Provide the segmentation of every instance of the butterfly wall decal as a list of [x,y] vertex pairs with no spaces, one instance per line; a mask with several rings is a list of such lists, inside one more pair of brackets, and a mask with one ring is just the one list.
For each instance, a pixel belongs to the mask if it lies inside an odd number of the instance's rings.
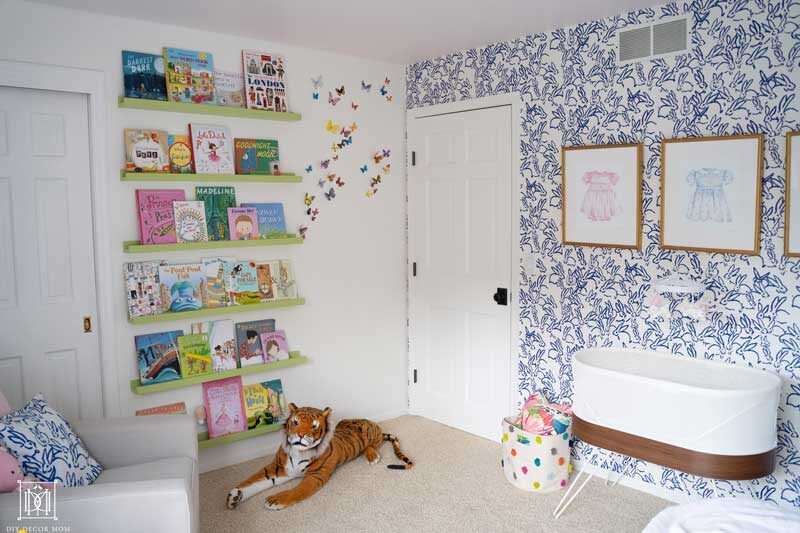
[[369,92],[371,91],[372,86],[371,82],[370,84],[367,84],[363,79],[361,82],[361,87],[362,91]]
[[313,169],[313,167],[310,163],[305,169],[305,170],[307,173],[311,173]]
[[298,229],[298,233],[302,239],[306,239],[308,227],[305,225],[301,225]]
[[320,188],[324,188],[326,184],[326,180],[324,178],[320,178],[318,181],[318,185]]
[[329,182],[333,182],[335,180],[336,176],[336,174],[335,173],[331,173],[327,175],[327,179]]
[[325,196],[328,201],[331,201],[336,197],[335,190],[332,186],[329,191],[325,193]]
[[310,214],[311,216],[311,220],[314,221],[315,221],[319,214],[319,210],[317,209],[313,209]]
[[328,101],[332,106],[336,106],[341,99],[340,97],[334,97],[330,91],[329,92]]
[[373,155],[373,160],[375,164],[379,164],[382,160],[383,159],[383,155],[379,152]]
[[305,195],[304,202],[306,206],[311,206],[315,198],[315,196],[305,193]]
[[383,173],[385,174],[389,174],[391,170],[391,167],[389,163],[382,168]]
[[389,78],[387,76],[384,81],[384,85],[388,85],[387,86],[391,83]]
[[345,86],[343,85],[339,88],[335,88],[336,94],[340,97],[344,96],[345,94]]
[[326,124],[325,129],[328,133],[335,134],[340,130],[340,125],[336,123],[329,119]]
[[366,196],[369,198],[373,197],[377,190],[371,189],[366,192]]
[[376,177],[371,180],[370,186],[374,188],[375,187],[379,184],[381,183],[381,177],[382,176],[378,175]]
[[390,157],[391,153],[391,149],[382,149],[382,153],[383,157],[387,158]]
[[357,130],[358,128],[358,126],[356,122],[353,122],[349,127],[349,129],[353,132]]
[[386,98],[387,102],[391,103],[393,99],[392,95],[387,95]]
[[359,104],[354,103],[356,102],[351,102],[351,108],[354,110],[358,110]]
[[361,174],[362,173],[366,173],[368,169],[368,167],[366,164],[360,167]]
[[331,160],[327,159],[320,162],[320,167],[324,169],[326,169],[329,167],[330,161]]
[[323,85],[323,79],[322,75],[319,75],[316,79],[312,77],[311,80],[314,89],[316,90],[320,89]]
[[380,90],[380,94],[383,96],[386,96],[388,93],[388,89],[387,91],[386,86],[382,86]]
[[313,94],[312,92],[312,99],[315,100],[319,100],[319,94],[318,92],[314,92]]
[[344,180],[341,177],[337,177],[335,182],[338,187],[343,187],[345,184]]
[[347,137],[351,135],[352,131],[347,129],[348,128],[342,128],[340,132],[340,133],[343,137]]
[[332,159],[335,161],[339,159],[339,155],[338,154],[334,154],[336,155],[332,156]]

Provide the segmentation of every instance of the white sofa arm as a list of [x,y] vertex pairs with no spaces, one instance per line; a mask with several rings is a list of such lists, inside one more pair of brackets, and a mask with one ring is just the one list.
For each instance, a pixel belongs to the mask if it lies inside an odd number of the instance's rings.
[[191,533],[192,527],[190,497],[183,480],[169,479],[156,481],[99,484],[86,487],[56,489],[55,511],[58,521],[33,519],[18,520],[19,506],[19,493],[0,494],[0,530],[5,531],[13,527],[27,528],[35,530],[39,527],[48,526],[70,527],[70,531],[84,533],[106,533],[110,531],[117,533],[179,533]]
[[80,420],[70,424],[84,443],[93,457],[105,468],[112,468],[140,464],[170,457],[187,457],[197,461],[198,455],[196,424],[193,417],[189,415],[155,415],[112,419]]

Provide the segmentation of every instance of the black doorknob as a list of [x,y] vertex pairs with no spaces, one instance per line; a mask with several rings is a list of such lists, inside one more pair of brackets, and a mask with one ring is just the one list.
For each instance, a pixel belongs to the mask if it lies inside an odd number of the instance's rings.
[[508,303],[508,299],[507,288],[498,288],[493,297],[496,304],[506,306]]

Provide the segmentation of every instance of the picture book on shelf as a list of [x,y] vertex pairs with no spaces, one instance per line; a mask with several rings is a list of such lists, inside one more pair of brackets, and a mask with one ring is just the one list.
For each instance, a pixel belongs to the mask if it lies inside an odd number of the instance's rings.
[[189,334],[178,337],[178,342],[180,358],[180,364],[181,374],[183,378],[208,374],[212,372],[212,364],[209,346],[209,337],[207,333],[200,333],[198,334]]
[[243,393],[248,429],[253,429],[260,426],[270,425],[283,422],[288,416],[287,404],[280,379],[267,381],[244,386]]
[[179,402],[175,403],[169,404],[138,410],[134,413],[137,416],[164,415],[171,414],[186,414],[187,412],[185,402]]
[[208,333],[210,351],[212,363],[212,372],[219,372],[237,369],[237,360],[236,341],[233,321],[229,319],[210,321],[195,323],[191,324],[191,331],[193,334],[202,333]]
[[230,236],[228,220],[228,208],[236,207],[235,188],[231,186],[195,186],[195,200],[204,202],[208,236],[210,241],[230,240]]
[[233,140],[228,127],[222,126],[189,123],[189,128],[193,159],[194,172],[198,174],[234,174],[233,151],[234,151]]
[[237,138],[234,142],[234,153],[236,174],[245,175],[249,174],[266,175],[280,175],[278,140],[244,139]]
[[159,267],[158,273],[161,290],[162,307],[166,310],[173,312],[191,311],[201,309],[206,289],[206,280],[204,268],[202,263],[189,263],[173,265],[163,265]]
[[136,199],[139,222],[140,236],[140,242],[144,245],[177,243],[175,228],[174,208],[173,202],[185,200],[184,189],[137,189],[136,194]]
[[126,152],[126,172],[169,172],[170,166],[168,154],[168,136],[167,132],[160,130],[125,129],[124,133]]
[[224,277],[228,300],[228,305],[245,305],[259,302],[261,297],[259,290],[255,263],[246,261],[231,261],[224,264]]
[[285,76],[285,67],[283,57],[265,52],[249,50],[243,50],[242,53],[245,82],[245,101],[248,109],[259,109],[280,112],[284,112],[288,110],[286,85],[284,80]]
[[272,333],[261,333],[261,339],[264,361],[267,363],[280,361],[289,359],[289,349],[284,330],[277,330]]
[[256,272],[260,296],[260,300],[263,302],[270,301],[275,299],[270,267],[270,263],[260,263],[256,265]]
[[270,271],[272,278],[275,295],[275,299],[279,300],[286,299],[292,299],[297,298],[297,289],[291,262],[288,260],[270,261]]
[[255,321],[237,323],[235,327],[238,352],[241,368],[264,363],[263,352],[260,335],[264,333],[269,333],[275,331],[275,319],[264,319]]
[[189,174],[193,173],[192,154],[190,143],[189,136],[184,134],[168,134],[170,173],[185,174]]
[[242,73],[216,69],[214,73],[216,104],[223,106],[241,108],[245,108],[244,93],[244,78]]
[[204,405],[206,413],[209,439],[217,438],[228,434],[241,432],[247,430],[247,422],[243,397],[243,390],[241,376],[235,376],[203,384],[203,393]]
[[173,205],[175,224],[176,239],[178,243],[195,242],[204,242],[208,241],[207,223],[205,213],[205,207],[203,201],[174,201]]
[[282,203],[242,203],[240,207],[248,207],[255,208],[257,212],[257,217],[259,238],[264,239],[284,235],[287,233],[284,212],[284,208]]
[[164,61],[161,55],[122,50],[122,61],[125,97],[155,100],[167,100]]
[[162,303],[159,276],[160,261],[146,261],[142,262],[129,262],[124,264],[123,268],[125,278],[129,319],[138,317],[158,314],[162,313]]
[[214,258],[203,258],[202,261],[206,277],[206,292],[205,296],[204,307],[213,308],[224,307],[229,304],[229,300],[226,288],[225,277],[225,263],[233,260],[233,258],[227,257],[216,257]]
[[140,379],[140,383],[144,385],[181,379],[181,365],[179,355],[179,340],[184,333],[180,330],[140,335],[135,336],[135,347],[137,355]]
[[251,240],[259,238],[259,234],[257,216],[257,209],[248,207],[228,207],[228,220],[229,224],[230,240]]
[[167,91],[169,100],[175,102],[215,104],[214,91],[214,70],[212,53],[164,47],[163,52]]

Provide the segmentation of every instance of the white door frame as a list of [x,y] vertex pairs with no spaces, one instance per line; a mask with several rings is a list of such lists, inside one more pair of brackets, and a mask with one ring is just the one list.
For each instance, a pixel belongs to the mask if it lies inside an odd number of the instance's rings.
[[[510,308],[510,347],[508,414],[512,414],[517,408],[517,372],[519,357],[519,332],[520,328],[519,309],[520,268],[522,255],[519,243],[520,225],[520,188],[523,182],[520,175],[520,124],[521,102],[518,92],[501,94],[411,109],[407,111],[407,127],[416,119],[430,116],[469,111],[502,106],[511,106],[511,116],[511,182],[511,248],[509,300]],[[408,305],[409,319],[408,331],[409,339],[409,365],[408,372],[409,394],[409,414],[418,414],[414,395],[413,371],[417,363],[413,310],[415,305],[415,293],[413,289],[412,255],[414,251],[416,222],[413,216],[408,216],[408,238],[407,285],[409,289]],[[411,166],[411,146],[407,143],[407,177],[408,204],[415,201],[411,184],[415,167]],[[409,215],[413,212],[410,206],[406,211]]]
[[120,416],[120,404],[117,362],[114,356],[115,327],[113,322],[114,308],[112,293],[113,284],[111,226],[109,184],[112,175],[107,167],[107,100],[105,92],[105,76],[103,71],[23,62],[0,60],[0,86],[84,94],[88,97],[91,198],[93,225],[95,276],[97,305],[97,315],[95,319],[99,343],[101,371],[101,381],[105,416]]

